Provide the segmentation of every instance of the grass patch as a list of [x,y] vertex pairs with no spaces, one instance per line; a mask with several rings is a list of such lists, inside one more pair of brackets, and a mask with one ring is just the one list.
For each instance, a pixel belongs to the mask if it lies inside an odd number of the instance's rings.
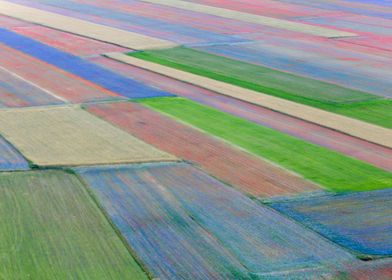
[[392,174],[377,168],[371,165],[316,145],[307,142],[274,130],[208,107],[180,98],[155,98],[137,101],[147,106],[200,129],[210,134],[223,139],[246,150],[251,153],[274,162],[287,169],[293,171],[314,182],[319,184],[332,191],[360,191],[380,189],[392,187]]
[[32,171],[28,172],[6,173],[0,174],[0,213],[2,221],[0,232],[1,263],[0,270],[0,278],[5,279],[128,279],[148,279],[144,273],[132,257],[121,240],[77,178],[73,175],[59,171]]
[[295,75],[252,64],[215,55],[183,47],[179,47],[171,49],[146,51],[142,52],[132,52],[127,55],[149,61],[195,74],[271,95],[303,104],[355,118],[382,126],[392,128],[392,101],[372,94],[356,90],[345,88],[337,85]]
[[371,123],[388,128],[392,128],[392,100],[382,99],[384,100],[376,100],[367,102],[363,102],[355,103],[347,105],[339,106],[325,105],[319,106],[319,108],[332,112]]

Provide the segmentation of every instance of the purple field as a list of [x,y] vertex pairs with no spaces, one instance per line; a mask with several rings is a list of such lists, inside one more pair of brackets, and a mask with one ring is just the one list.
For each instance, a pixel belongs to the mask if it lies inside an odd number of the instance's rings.
[[[112,167],[82,168],[76,170],[93,191],[114,223],[144,264],[153,272],[154,276],[163,279],[175,279],[212,277],[216,274],[231,278],[233,273],[263,276],[274,272],[283,273],[290,270],[294,274],[304,269],[312,269],[331,266],[336,269],[343,263],[348,263],[354,259],[351,255],[290,220],[263,206],[186,164],[157,164],[151,165]],[[202,259],[207,259],[210,266],[206,267]],[[175,262],[180,257],[184,262]]]

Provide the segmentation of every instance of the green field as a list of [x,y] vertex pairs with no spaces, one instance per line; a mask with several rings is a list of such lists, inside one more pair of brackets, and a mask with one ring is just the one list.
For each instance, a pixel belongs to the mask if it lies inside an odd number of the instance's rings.
[[380,189],[392,187],[392,173],[379,169],[361,161],[351,158],[328,149],[321,147],[254,123],[181,98],[153,98],[149,99],[137,100],[142,104],[168,115],[242,148],[249,152],[272,161],[289,170],[293,171],[314,182],[330,190],[337,191],[360,191]]
[[364,121],[388,128],[392,128],[392,100],[373,100],[375,101],[361,102],[355,103],[348,105],[338,105],[334,106],[324,105],[318,107],[323,109],[353,118],[359,119]]
[[33,172],[17,172],[0,174],[0,195],[1,199],[0,208],[1,223],[0,232],[0,279],[36,279],[43,280],[72,279],[101,280],[114,279],[149,279],[132,257],[114,230],[79,181],[76,176],[59,171],[35,171]]
[[163,50],[155,50],[140,52],[133,52],[128,55],[206,77],[289,100],[355,118],[382,126],[392,128],[392,100],[385,99],[371,94],[346,88],[336,85],[291,74],[256,65],[235,60],[183,47]]

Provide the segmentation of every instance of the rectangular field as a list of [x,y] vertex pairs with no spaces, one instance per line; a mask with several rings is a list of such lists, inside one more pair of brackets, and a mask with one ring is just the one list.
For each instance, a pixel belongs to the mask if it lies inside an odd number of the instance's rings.
[[3,279],[50,279],[54,280],[67,279],[127,279],[132,280],[148,278],[132,257],[105,217],[90,197],[76,176],[58,171],[36,171],[32,172],[0,173],[0,212],[2,224],[0,231],[0,243],[2,258],[0,269],[0,274]]
[[39,166],[66,166],[117,163],[160,161],[175,160],[175,157],[160,151],[136,138],[75,106],[75,107],[34,108],[0,110],[0,133],[20,150],[23,155]]
[[360,255],[392,256],[392,209],[391,205],[392,199],[392,189],[348,194],[336,196],[330,196],[316,197],[305,199],[272,203],[272,207],[284,214],[289,216],[301,223],[325,236],[334,242],[355,252]]
[[336,267],[343,263],[352,261],[353,257],[348,253],[288,219],[248,198],[244,195],[187,164],[156,164],[132,165],[117,167],[80,168],[76,170],[97,196],[99,201],[146,267],[153,272],[153,276],[162,279],[250,279],[247,274],[262,276],[271,272],[292,272],[327,266]]
[[196,127],[214,136],[219,137],[256,155],[265,158],[301,175],[305,178],[319,184],[327,189],[335,191],[361,191],[388,188],[392,186],[392,173],[377,168],[365,163],[327,149],[304,141],[260,125],[248,121],[184,99],[175,98],[140,99],[142,104]]
[[26,80],[9,70],[0,66],[0,107],[23,107],[49,105],[63,104],[65,102],[63,100],[52,95],[36,85]]
[[0,45],[0,67],[4,68],[25,80],[26,80],[33,84],[50,92],[63,100],[73,103],[77,103],[94,101],[126,99],[125,98],[77,76],[64,71],[47,63],[1,44]]

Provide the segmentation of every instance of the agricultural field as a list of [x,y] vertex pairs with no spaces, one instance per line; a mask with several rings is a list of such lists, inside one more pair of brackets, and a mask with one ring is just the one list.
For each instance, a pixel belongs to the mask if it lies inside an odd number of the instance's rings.
[[300,280],[390,280],[392,276],[392,4],[388,1],[346,0],[130,0],[0,0],[0,218],[0,280],[131,279],[172,280]]
[[[392,239],[390,234],[392,227],[389,219],[392,210],[389,206],[390,201],[384,199],[390,196],[391,189],[369,192],[345,194],[333,197],[329,196],[314,198],[310,200],[305,200],[277,202],[271,206],[275,209],[301,221],[306,221],[308,227],[315,229],[336,242],[356,252],[358,254],[367,255],[392,256]],[[362,205],[366,202],[366,206]]]
[[63,166],[132,162],[176,160],[176,158],[159,150],[120,130],[92,116],[78,107],[68,107],[44,108],[15,109],[0,111],[0,133],[9,140],[32,162],[40,166]]
[[2,226],[0,238],[2,261],[0,274],[3,279],[64,279],[68,278],[81,279],[148,279],[146,275],[131,256],[119,237],[93,201],[84,187],[76,176],[60,171],[37,171],[33,172],[8,172],[0,174],[0,190],[2,201],[0,205],[0,211],[2,218]]

